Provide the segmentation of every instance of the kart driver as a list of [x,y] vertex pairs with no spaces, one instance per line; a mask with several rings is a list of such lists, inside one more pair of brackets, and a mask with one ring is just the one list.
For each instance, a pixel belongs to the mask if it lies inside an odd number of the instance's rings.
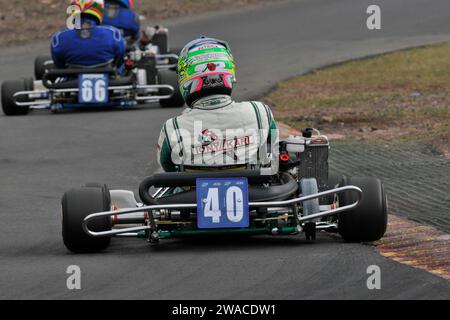
[[126,39],[130,39],[130,42],[134,42],[138,40],[140,35],[140,26],[139,17],[136,13],[132,11],[133,5],[133,0],[105,0],[105,12],[103,24],[115,27],[122,31],[123,35]]
[[114,27],[106,26],[101,26],[103,18],[104,8],[104,4],[103,0],[72,0],[70,5],[77,6],[80,10],[81,16],[80,29],[66,29],[53,35],[51,42],[51,52],[54,63],[57,68],[78,67],[97,67],[113,63],[120,69],[122,68],[125,51],[125,42],[120,31]]
[[270,108],[261,102],[233,102],[231,95],[235,81],[235,66],[233,57],[227,43],[220,40],[202,37],[191,42],[185,46],[181,53],[178,65],[179,85],[182,94],[189,108],[184,111],[181,115],[168,120],[163,126],[158,143],[158,162],[166,172],[229,169],[252,169],[270,167],[278,156],[277,151],[273,146],[278,136],[278,130]]

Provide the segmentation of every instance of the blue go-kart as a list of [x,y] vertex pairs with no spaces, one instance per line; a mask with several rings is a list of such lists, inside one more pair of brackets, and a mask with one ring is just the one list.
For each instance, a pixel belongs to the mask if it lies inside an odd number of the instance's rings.
[[[155,102],[159,102],[162,107],[181,107],[185,104],[183,98],[177,89],[178,85],[177,76],[173,69],[177,62],[178,56],[173,55],[157,55],[153,58],[152,75],[148,74],[149,67],[134,66],[124,75],[119,74],[113,64],[108,64],[94,68],[74,67],[67,69],[61,69],[47,68],[40,79],[27,78],[19,80],[3,82],[1,90],[2,94],[1,103],[4,114],[8,116],[29,114],[30,109],[48,109],[55,113],[68,109],[123,107],[135,107],[139,104]],[[52,61],[48,61],[50,66]]]

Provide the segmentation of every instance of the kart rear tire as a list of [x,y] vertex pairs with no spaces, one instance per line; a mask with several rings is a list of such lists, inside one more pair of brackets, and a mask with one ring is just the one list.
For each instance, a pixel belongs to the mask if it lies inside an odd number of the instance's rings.
[[[338,232],[346,242],[370,242],[379,240],[384,236],[387,226],[387,199],[383,184],[379,179],[367,177],[353,177],[351,178],[344,178],[341,186],[352,185],[359,187],[363,192],[363,196],[360,205],[355,209],[339,214],[338,219]],[[339,201],[341,207],[352,203],[357,200],[357,196],[352,192],[340,194]]]
[[[83,220],[89,215],[96,212],[109,211],[111,206],[110,192],[104,184],[101,188],[97,186],[87,187],[77,189],[73,189],[65,193],[62,199],[62,234],[64,243],[67,249],[74,253],[96,253],[107,249],[110,243],[111,238],[107,237],[95,238],[90,236],[85,233],[82,227]],[[98,232],[111,230],[112,226],[110,217],[104,217],[93,220],[89,225],[90,230]]]
[[46,62],[53,59],[49,56],[38,56],[35,60],[34,65],[34,69],[35,79],[38,80],[42,80],[44,73],[45,75],[46,70],[50,69],[53,66],[51,65],[47,65],[46,67],[45,62]]
[[[1,93],[1,97],[2,109],[5,115],[10,116],[15,116],[24,115],[28,114],[29,110],[29,106],[17,106],[14,101],[13,95],[20,91],[31,91],[34,89],[33,80],[31,79],[22,79],[20,80],[6,81],[2,83]],[[24,102],[27,100],[23,97],[16,100],[20,102]]]
[[[160,100],[161,107],[166,108],[171,108],[182,107],[185,105],[185,101],[179,89],[178,82],[178,77],[175,72],[166,70],[159,71],[159,83],[165,85],[170,85],[174,88],[174,92],[171,98],[165,99]],[[161,89],[159,94],[164,95],[169,94],[168,90]]]

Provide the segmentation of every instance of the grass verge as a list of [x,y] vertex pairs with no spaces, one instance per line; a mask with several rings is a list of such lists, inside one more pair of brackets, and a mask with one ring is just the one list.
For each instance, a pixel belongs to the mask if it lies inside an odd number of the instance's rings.
[[314,127],[336,138],[375,141],[404,141],[416,140],[430,142],[449,158],[450,154],[450,43],[436,45],[392,53],[362,60],[358,60],[316,71],[302,77],[294,78],[280,84],[265,100],[269,104],[273,107],[278,120],[297,128]]

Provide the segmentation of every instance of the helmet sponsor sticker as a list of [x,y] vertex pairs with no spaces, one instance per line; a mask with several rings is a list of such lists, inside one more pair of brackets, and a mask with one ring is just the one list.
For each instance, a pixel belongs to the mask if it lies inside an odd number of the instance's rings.
[[191,57],[188,60],[188,64],[192,64],[196,63],[201,62],[212,60],[226,60],[230,59],[229,55],[226,53],[222,52],[218,52],[216,53],[212,53],[202,54],[197,56]]
[[205,50],[214,49],[226,49],[223,45],[217,44],[205,44],[207,45],[203,45],[196,47],[195,47],[188,51],[193,52]]

